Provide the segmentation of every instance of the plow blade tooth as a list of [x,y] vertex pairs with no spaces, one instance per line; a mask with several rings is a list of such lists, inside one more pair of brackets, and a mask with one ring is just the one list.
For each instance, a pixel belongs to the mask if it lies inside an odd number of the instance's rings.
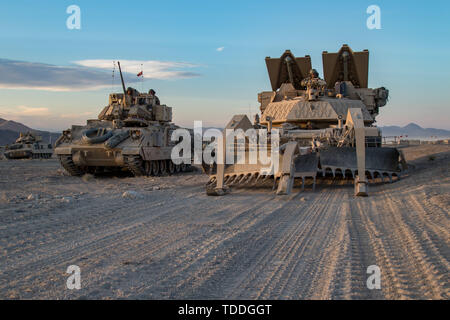
[[244,183],[244,185],[246,185],[250,183],[254,178],[256,175],[255,173],[251,174],[250,175],[248,178]]
[[350,169],[347,170],[350,171],[351,174],[353,179],[355,178],[355,171]]
[[[306,180],[306,176],[303,176],[301,177],[302,181],[302,189],[300,190],[304,191],[305,190]],[[313,180],[312,190],[315,191],[316,183],[316,176],[312,176]]]
[[355,170],[351,169],[352,168],[347,168],[345,172],[345,176],[346,176],[346,173],[349,172],[350,172],[351,175],[354,180],[355,176]]
[[228,184],[230,185],[230,186],[234,184],[239,177],[241,175],[233,175]]
[[212,179],[211,177],[207,184],[207,186],[211,186],[212,185],[217,181],[216,177],[212,177]]
[[233,176],[231,175],[227,175],[226,177],[225,175],[224,184],[227,184],[232,180]]
[[241,179],[236,183],[238,184],[242,184],[247,178],[248,180],[249,175],[250,174],[244,174]]
[[236,174],[234,178],[230,183],[230,185],[232,185],[236,183],[240,177],[241,176],[239,173],[237,176]]
[[258,174],[257,175],[257,176],[254,182],[253,183],[255,186],[258,182],[259,181],[260,181],[263,176],[264,175]]

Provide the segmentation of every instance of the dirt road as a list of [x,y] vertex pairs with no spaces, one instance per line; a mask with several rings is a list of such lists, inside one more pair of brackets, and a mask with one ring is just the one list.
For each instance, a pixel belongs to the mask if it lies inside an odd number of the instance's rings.
[[[450,201],[449,146],[430,146],[405,148],[407,158],[416,168],[396,183],[371,185],[369,198],[354,198],[352,185],[330,180],[321,182],[315,192],[297,189],[289,196],[277,196],[269,189],[236,189],[226,197],[206,197],[204,188],[207,178],[199,172],[168,177],[148,178],[115,177],[81,178],[64,176],[56,160],[0,161],[0,299],[101,299],[134,298],[143,299],[164,298],[210,299],[214,298],[249,299],[450,299],[450,231],[449,208]],[[68,290],[66,286],[68,265],[78,265],[81,270],[81,290]],[[366,270],[372,264],[381,268],[381,289],[368,290]]]

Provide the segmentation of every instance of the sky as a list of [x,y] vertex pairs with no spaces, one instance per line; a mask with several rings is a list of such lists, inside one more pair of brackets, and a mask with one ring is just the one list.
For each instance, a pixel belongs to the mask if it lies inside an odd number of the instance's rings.
[[[127,84],[143,91],[154,88],[162,103],[173,107],[174,123],[192,128],[194,120],[202,120],[204,126],[224,126],[233,115],[244,113],[252,117],[258,112],[257,92],[271,90],[264,60],[265,56],[278,57],[288,48],[298,57],[310,54],[313,66],[322,76],[321,51],[336,52],[345,42],[355,51],[370,50],[369,87],[375,88],[383,86],[390,90],[390,100],[377,117],[378,125],[404,125],[413,122],[425,127],[450,129],[450,1],[293,1],[235,0],[195,1],[153,1],[17,0],[0,2],[0,118],[19,121],[33,128],[56,131],[68,128],[73,124],[84,124],[87,119],[95,118],[107,102],[109,92],[121,92],[117,66],[113,77],[113,61],[121,61]],[[366,11],[371,4],[379,6],[381,14],[381,29],[368,30],[366,22],[370,15]],[[68,29],[66,21],[72,15],[65,10],[73,4],[80,8],[80,29]],[[136,75],[141,69],[145,72],[143,82]]]

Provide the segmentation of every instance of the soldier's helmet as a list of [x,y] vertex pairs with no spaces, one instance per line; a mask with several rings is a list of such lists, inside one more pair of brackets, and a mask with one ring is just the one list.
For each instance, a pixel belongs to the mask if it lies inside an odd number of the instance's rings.
[[316,69],[311,69],[309,72],[310,77],[313,78],[318,78],[319,76],[319,74]]

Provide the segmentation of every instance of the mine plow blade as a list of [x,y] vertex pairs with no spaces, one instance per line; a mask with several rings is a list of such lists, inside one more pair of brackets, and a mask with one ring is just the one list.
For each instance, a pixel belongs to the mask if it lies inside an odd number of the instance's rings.
[[[328,174],[332,174],[334,178],[337,175],[346,176],[351,175],[354,179],[358,172],[356,149],[349,147],[330,147],[320,151],[320,171],[323,175]],[[399,152],[394,148],[365,148],[365,165],[366,175],[370,180],[379,177],[383,180],[388,178],[391,182],[393,174],[398,177],[400,172],[399,163]]]
[[234,165],[226,165],[224,169],[223,180],[222,187],[218,186],[218,181],[219,177],[217,173],[217,167],[215,164],[213,167],[203,166],[204,171],[208,174],[210,178],[206,186],[207,195],[223,195],[229,192],[229,188],[235,186],[253,186],[265,182],[274,176],[270,169],[265,168],[261,165],[255,164],[254,165],[248,164],[236,164]]

